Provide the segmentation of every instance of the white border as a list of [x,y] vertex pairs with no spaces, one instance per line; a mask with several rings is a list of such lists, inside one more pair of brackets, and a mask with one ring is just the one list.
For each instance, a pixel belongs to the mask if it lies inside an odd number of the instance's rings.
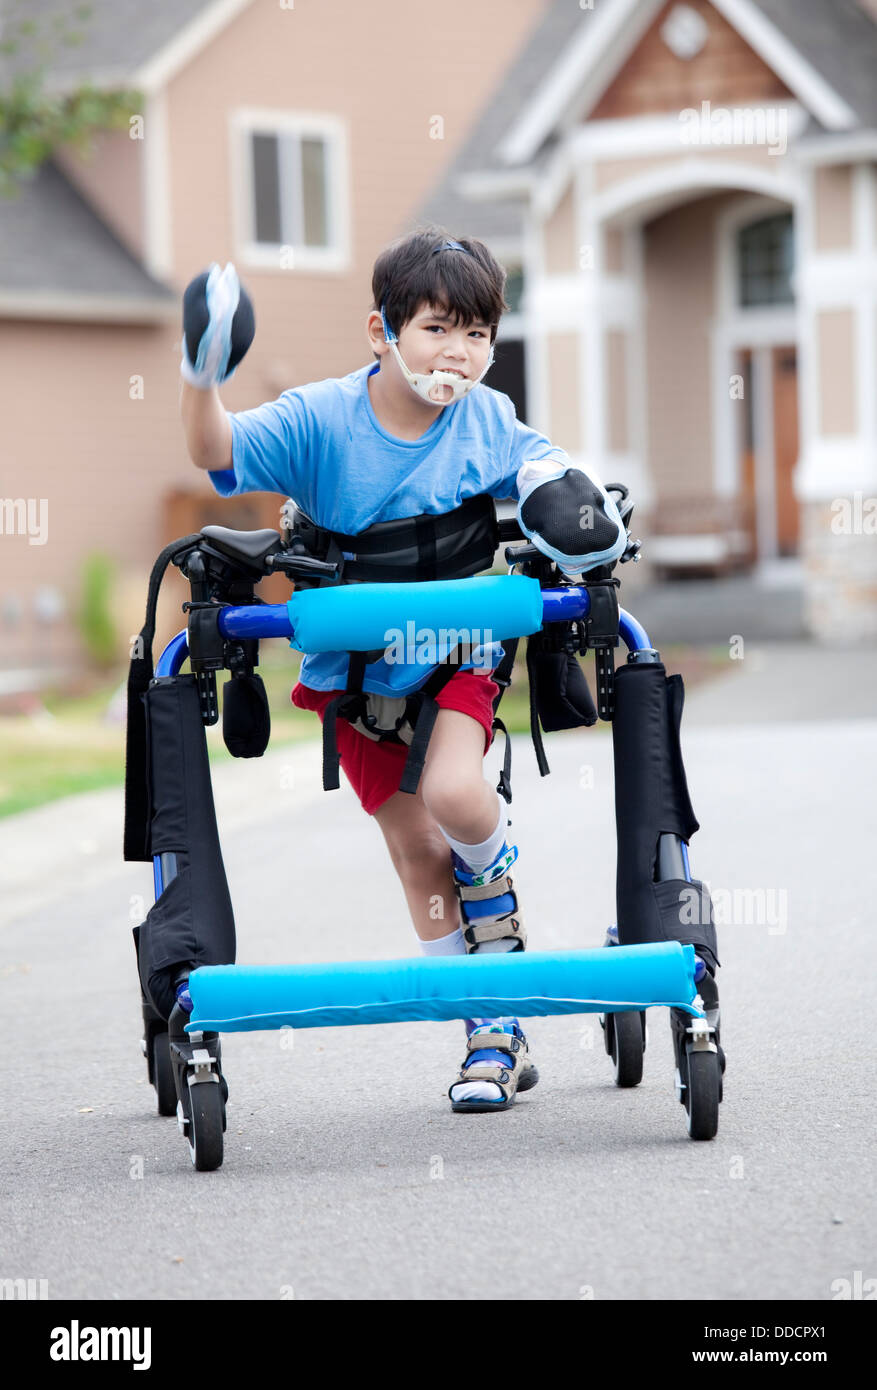
[[[715,144],[686,142],[683,138],[682,110],[678,113],[588,122],[570,132],[568,142],[574,159],[639,159],[652,154],[673,153],[683,155],[715,149],[761,149],[766,147],[742,140],[730,140]],[[789,143],[796,141],[807,125],[810,116],[798,101],[776,101],[731,105],[713,104],[710,112],[729,112],[731,131],[744,129],[746,115],[766,111],[785,115],[785,132]],[[696,107],[692,109],[701,115],[701,108]]]
[[[230,182],[235,261],[243,267],[274,272],[280,275],[321,272],[344,273],[351,269],[350,224],[350,179],[347,123],[336,115],[317,112],[238,107],[229,111]],[[298,136],[316,136],[325,139],[327,150],[327,180],[328,226],[331,244],[328,248],[294,247],[291,266],[281,265],[281,256],[287,243],[268,247],[253,240],[252,145],[249,136],[255,132],[273,134],[292,133]]]

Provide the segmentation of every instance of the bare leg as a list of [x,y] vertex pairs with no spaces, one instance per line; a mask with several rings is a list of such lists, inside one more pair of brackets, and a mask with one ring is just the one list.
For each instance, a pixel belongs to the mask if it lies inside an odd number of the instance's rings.
[[483,765],[485,736],[483,727],[475,719],[458,711],[440,709],[429,744],[419,791],[425,805],[437,822],[454,838],[469,844],[478,844],[491,836],[497,825],[497,794],[484,776]]
[[396,791],[374,815],[382,831],[394,866],[401,882],[416,933],[421,940],[431,941],[452,933],[460,924],[459,910],[455,894],[452,867],[449,847],[422,798],[422,789],[416,796]]

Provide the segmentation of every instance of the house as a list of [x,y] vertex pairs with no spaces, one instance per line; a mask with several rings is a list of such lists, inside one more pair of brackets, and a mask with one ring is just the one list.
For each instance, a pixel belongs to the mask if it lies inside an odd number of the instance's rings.
[[748,566],[770,602],[770,585],[802,584],[809,630],[827,641],[877,637],[877,2],[869,0],[553,0],[423,213],[488,238],[518,270],[517,353],[528,419],[609,480],[623,480],[646,512],[644,556],[672,575]]
[[[248,409],[298,384],[348,372],[372,359],[365,332],[372,263],[381,248],[407,226],[458,151],[483,104],[542,15],[544,0],[479,0],[476,26],[468,0],[448,0],[440,10],[400,0],[168,0],[93,0],[77,46],[57,46],[46,79],[48,90],[62,93],[87,78],[100,89],[138,92],[128,130],[100,135],[89,158],[61,147],[13,200],[0,200],[0,695],[82,667],[84,646],[74,622],[87,556],[104,551],[118,569],[110,600],[118,627],[120,657],[142,625],[149,568],[165,543],[211,522],[243,527],[278,526],[281,497],[261,494],[223,501],[188,459],[179,414],[181,294],[190,279],[213,261],[233,260],[256,305],[257,334],[246,361],[221,393],[228,410]],[[38,23],[38,34],[13,56],[0,56],[0,88],[34,63],[38,41],[50,41],[65,0],[27,0],[26,17]],[[181,628],[182,582],[171,570],[159,606],[160,634]],[[281,602],[289,587],[280,576],[262,585],[262,593]],[[10,11],[4,6],[4,40],[11,32]]]
[[[363,362],[370,265],[382,244],[425,217],[487,240],[509,271],[509,303],[489,383],[512,394],[523,416],[608,480],[626,482],[637,501],[637,532],[647,537],[642,577],[748,568],[757,581],[803,585],[811,630],[826,641],[877,636],[877,551],[871,502],[877,494],[877,87],[877,0],[482,0],[436,7],[395,0],[367,6],[355,0],[95,0],[82,43],[52,61],[49,85],[61,91],[87,76],[104,88],[132,87],[142,95],[128,131],[99,137],[90,160],[60,148],[12,204],[0,204],[0,379],[4,397],[0,500],[0,668],[25,680],[82,662],[82,644],[70,621],[85,556],[102,549],[119,565],[114,599],[123,635],[140,629],[148,566],[166,540],[212,520],[240,526],[276,525],[277,496],[220,500],[187,461],[178,415],[179,301],[184,284],[210,261],[233,259],[255,300],[258,335],[245,363],[222,393],[227,409],[246,409],[297,383],[350,371]],[[60,0],[34,0],[28,13],[51,19]],[[29,58],[27,53],[0,60],[0,83]],[[179,627],[179,594],[166,602],[165,623]]]

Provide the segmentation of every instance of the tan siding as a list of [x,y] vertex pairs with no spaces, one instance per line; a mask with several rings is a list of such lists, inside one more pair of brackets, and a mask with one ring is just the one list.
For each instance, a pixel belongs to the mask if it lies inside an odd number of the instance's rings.
[[709,325],[713,312],[714,277],[713,230],[717,209],[726,205],[726,199],[700,199],[657,218],[644,228],[648,398],[649,465],[659,494],[712,493],[711,395]]
[[836,166],[817,166],[814,177],[814,232],[815,250],[820,251],[851,248],[853,244],[853,212],[852,169],[850,165]]
[[784,84],[707,0],[687,0],[688,4],[702,15],[710,31],[702,50],[691,60],[678,59],[660,36],[660,29],[676,0],[668,1],[617,76],[589,114],[591,119],[613,119],[699,107],[702,101],[709,101],[712,107],[736,105],[788,98],[792,95]]
[[824,435],[853,435],[857,429],[856,390],[855,314],[853,309],[825,310],[817,315],[817,337],[819,357],[820,405],[820,432]]
[[625,244],[623,231],[619,228],[610,227],[605,230],[604,241],[604,263],[607,273],[621,274],[625,268]]
[[[169,92],[168,123],[177,136],[173,153],[174,261],[182,283],[212,259],[233,257],[227,109],[241,106],[331,114],[346,122],[348,133],[352,269],[345,273],[243,271],[254,296],[259,325],[253,349],[233,384],[235,407],[260,403],[276,381],[285,373],[287,386],[343,374],[370,360],[364,323],[371,305],[370,278],[373,260],[386,243],[413,226],[412,210],[422,202],[455,155],[483,105],[486,88],[495,83],[542,14],[542,0],[529,0],[509,6],[504,0],[486,0],[478,5],[477,32],[491,35],[490,47],[473,41],[471,4],[452,0],[437,23],[430,7],[412,6],[408,0],[383,0],[379,7],[325,0],[284,10],[272,5],[252,5],[176,79]],[[444,121],[444,139],[430,139],[430,121],[437,115]],[[222,137],[205,143],[202,131],[215,129]],[[387,101],[386,74],[392,73],[392,101]]]
[[552,441],[569,452],[579,452],[583,446],[581,435],[579,405],[581,391],[579,369],[579,335],[575,332],[547,334],[547,346],[550,411],[550,426],[547,432]]
[[551,216],[546,222],[543,229],[545,268],[548,274],[570,273],[578,269],[579,263],[576,241],[576,225],[573,187],[572,183]]
[[612,329],[607,332],[605,341],[608,437],[609,449],[613,452],[626,452],[629,446],[628,411],[628,383],[629,357],[627,335],[623,330]]
[[145,253],[145,243],[142,186],[143,140],[132,140],[125,132],[107,132],[95,136],[90,156],[79,155],[70,148],[62,148],[55,153],[54,160],[100,216],[115,232],[131,252],[140,259]]

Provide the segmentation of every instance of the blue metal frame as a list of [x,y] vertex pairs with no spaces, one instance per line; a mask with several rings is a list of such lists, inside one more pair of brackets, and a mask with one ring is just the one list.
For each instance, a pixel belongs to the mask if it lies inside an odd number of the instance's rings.
[[[219,631],[225,638],[254,639],[273,637],[289,638],[294,635],[286,603],[280,604],[228,605],[220,610],[218,622]],[[559,622],[579,620],[587,616],[590,610],[590,594],[586,586],[566,586],[555,588],[545,588],[542,592],[544,622]],[[168,644],[162,653],[155,669],[155,677],[177,676],[188,656],[187,632],[184,628]],[[619,608],[619,634],[629,651],[653,650],[645,629],[629,612]],[[175,854],[154,856],[154,875],[156,900],[176,871]],[[687,881],[691,880],[686,842],[680,841]]]

